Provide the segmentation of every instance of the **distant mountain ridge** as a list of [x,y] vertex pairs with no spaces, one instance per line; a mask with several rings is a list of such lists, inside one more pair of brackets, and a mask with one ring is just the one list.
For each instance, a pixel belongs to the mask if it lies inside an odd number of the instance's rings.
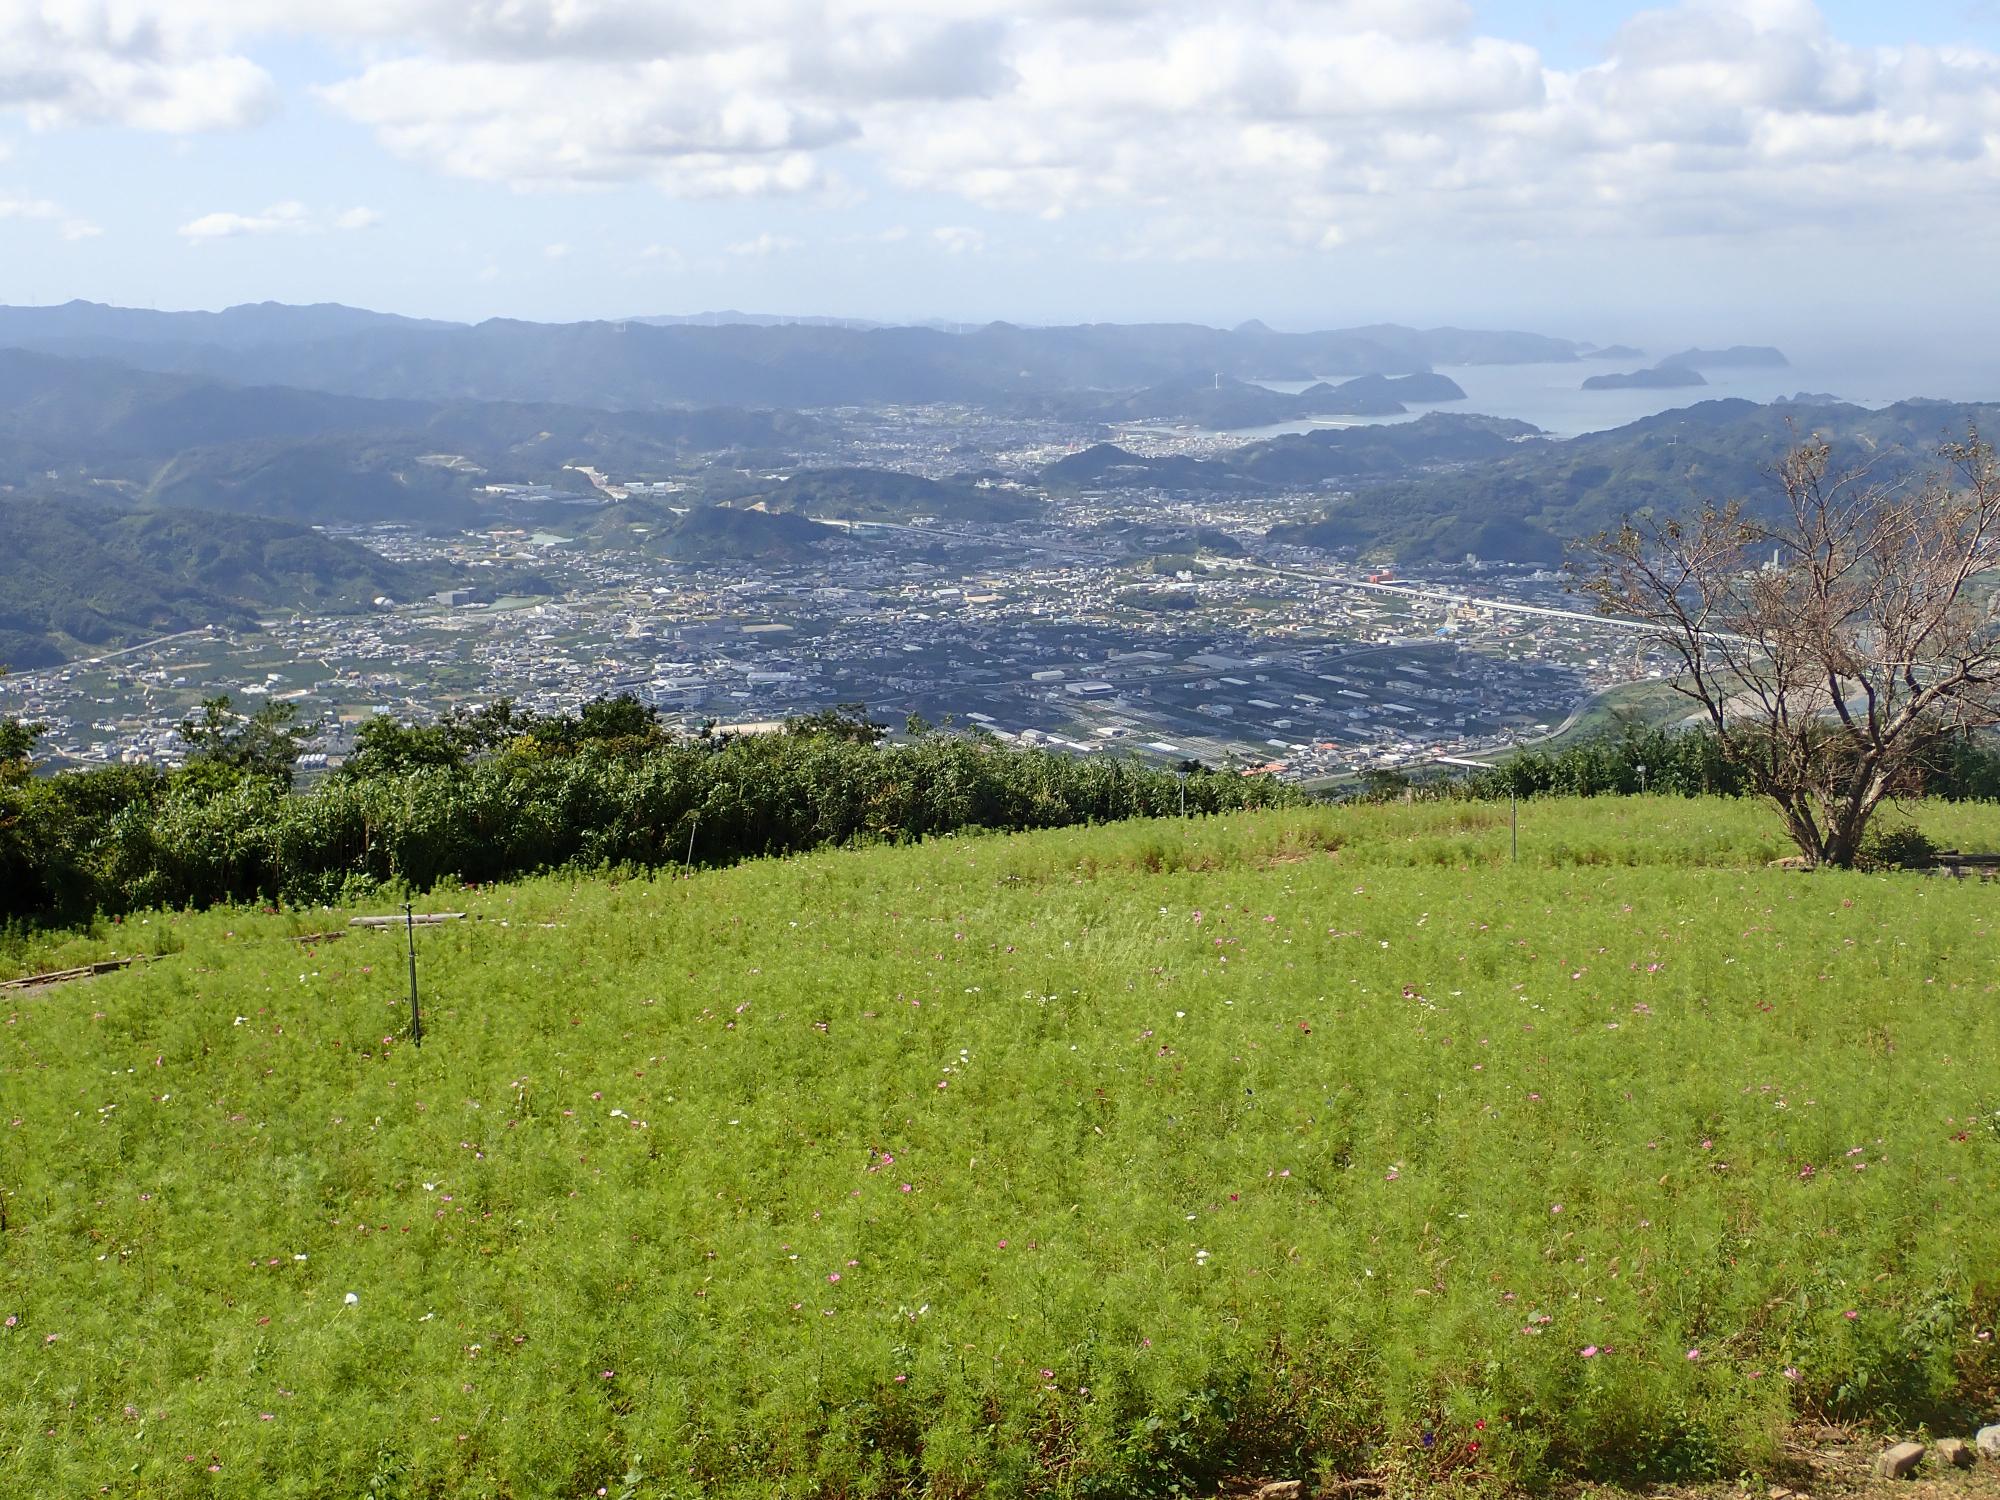
[[[0,490],[94,485],[133,503],[169,504],[337,521],[395,519],[470,520],[472,482],[546,479],[577,463],[622,472],[677,466],[691,455],[738,449],[767,450],[818,439],[824,424],[803,414],[734,409],[623,412],[542,404],[381,400],[287,387],[235,387],[205,377],[138,371],[114,362],[0,348]],[[463,456],[471,467],[439,465],[437,455]]]
[[[119,307],[76,299],[60,305],[0,307],[0,344],[44,348],[51,352],[90,353],[80,346],[100,342],[114,345],[200,343],[229,348],[246,348],[269,344],[310,342],[384,329],[444,330],[466,326],[453,322],[380,313],[335,303],[299,305],[270,302],[236,305],[217,311],[165,311]],[[78,346],[65,350],[53,347],[59,344]]]
[[1131,390],[1190,378],[1288,379],[1428,373],[1435,365],[1575,360],[1580,344],[1530,333],[1380,325],[1307,333],[1280,333],[1253,322],[1228,331],[1194,324],[1096,324],[1041,328],[996,322],[963,332],[924,327],[843,327],[843,320],[668,323],[661,318],[550,324],[497,318],[469,326],[405,318],[331,305],[303,309],[263,303],[214,313],[165,313],[77,302],[55,307],[0,307],[0,345],[65,355],[109,358],[145,370],[385,399],[515,401],[630,409],[682,405],[739,405],[805,408],[851,404],[957,401],[1000,404],[1066,390]]

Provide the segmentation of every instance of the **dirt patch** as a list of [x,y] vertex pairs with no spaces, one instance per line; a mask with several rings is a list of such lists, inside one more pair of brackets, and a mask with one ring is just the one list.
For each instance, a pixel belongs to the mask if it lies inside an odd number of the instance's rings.
[[[1875,1473],[1875,1458],[1896,1439],[1864,1434],[1843,1427],[1801,1427],[1788,1438],[1779,1471],[1762,1481],[1736,1480],[1637,1487],[1578,1482],[1552,1491],[1553,1500],[1834,1500],[2000,1500],[2000,1462],[1980,1460],[1964,1470],[1945,1467],[1935,1457],[1935,1443],[1930,1444],[1923,1463],[1911,1477],[1894,1481]],[[1308,1480],[1297,1487],[1296,1500],[1376,1494],[1391,1496],[1420,1493],[1406,1477],[1360,1476],[1316,1487]],[[1224,1483],[1216,1500],[1251,1500],[1262,1492],[1271,1500],[1284,1495],[1285,1478],[1234,1480]],[[1459,1490],[1454,1483],[1431,1488]]]

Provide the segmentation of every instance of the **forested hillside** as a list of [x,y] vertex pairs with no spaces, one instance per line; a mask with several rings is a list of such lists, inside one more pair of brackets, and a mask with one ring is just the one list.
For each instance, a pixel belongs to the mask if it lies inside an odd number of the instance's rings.
[[[1780,498],[1772,477],[1779,459],[1800,438],[1817,434],[1829,439],[1834,473],[1866,468],[1872,482],[1894,483],[1933,463],[1940,444],[2000,421],[2000,407],[1913,401],[1874,411],[1852,405],[1802,406],[1730,400],[1704,403],[1563,441],[1530,440],[1452,467],[1354,487],[1354,495],[1328,506],[1320,516],[1275,530],[1275,540],[1383,551],[1406,563],[1454,560],[1469,551],[1494,560],[1559,561],[1567,542],[1614,525],[1627,514],[1685,508],[1706,500],[1743,499],[1754,507],[1773,504]],[[1233,466],[1254,471],[1260,455],[1245,449]]]
[[406,602],[453,581],[449,571],[399,565],[362,546],[284,521],[183,510],[127,511],[76,499],[30,500],[0,496],[0,664],[17,670],[53,663],[78,650],[110,647],[202,625],[248,626],[265,610],[300,609],[335,612],[367,607],[378,595]]

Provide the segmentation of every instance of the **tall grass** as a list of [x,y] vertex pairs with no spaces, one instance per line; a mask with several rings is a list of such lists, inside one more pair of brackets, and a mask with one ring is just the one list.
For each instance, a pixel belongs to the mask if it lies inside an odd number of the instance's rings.
[[[553,878],[452,896],[473,919],[420,932],[428,1039],[410,1046],[401,933],[298,943],[345,912],[147,914],[154,964],[10,1002],[1,1050],[0,1491],[163,1495],[1164,1495],[1201,1492],[1224,1476],[1352,1472],[1546,1487],[1569,1477],[1682,1478],[1768,1468],[1788,1423],[1819,1412],[1901,1427],[1952,1420],[1995,1393],[1991,1332],[2000,1290],[2000,1040],[1989,889],[1919,877],[1779,872],[1765,821],[1739,803],[1639,800],[1536,804],[1511,867],[1504,806],[1311,809],[821,854],[666,881]],[[2000,811],[1920,809],[1970,847],[2000,831]]]

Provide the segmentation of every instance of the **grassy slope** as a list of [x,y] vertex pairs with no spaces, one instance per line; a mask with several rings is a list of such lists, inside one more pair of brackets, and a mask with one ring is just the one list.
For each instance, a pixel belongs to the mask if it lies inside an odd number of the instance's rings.
[[1615,686],[1594,697],[1574,723],[1561,733],[1535,742],[1537,750],[1559,751],[1570,746],[1622,732],[1628,725],[1650,728],[1678,725],[1697,709],[1691,701],[1663,681],[1649,680]]
[[[1323,810],[822,855],[660,883],[548,880],[452,897],[481,920],[420,934],[432,1034],[420,1053],[405,1042],[399,933],[299,947],[287,935],[339,925],[329,914],[153,916],[139,930],[158,963],[9,1002],[0,1058],[0,1181],[7,1190],[0,1329],[0,1492],[183,1495],[472,1494],[806,1494],[883,1490],[909,1464],[939,1493],[1164,1493],[1174,1475],[1300,1473],[1300,1464],[1534,1482],[1562,1472],[1696,1474],[1763,1465],[1796,1414],[1837,1408],[1907,1424],[1994,1390],[1989,1329],[2000,1284],[2000,1025],[1991,978],[1991,889],[1923,879],[1777,873],[1767,820],[1747,806],[1643,799],[1531,806],[1519,870],[1504,865],[1504,807]],[[1923,811],[1965,846],[2000,841],[2000,809]]]

